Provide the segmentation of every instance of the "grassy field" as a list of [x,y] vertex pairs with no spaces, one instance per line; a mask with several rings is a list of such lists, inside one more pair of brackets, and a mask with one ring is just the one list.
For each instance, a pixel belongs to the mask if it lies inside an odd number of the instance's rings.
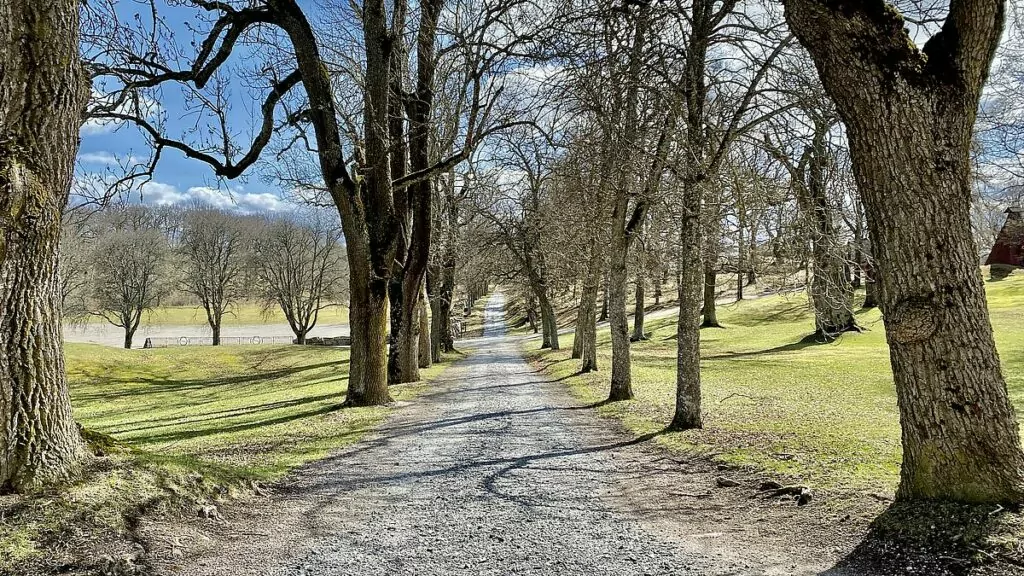
[[[768,297],[720,307],[719,318],[726,329],[705,329],[702,336],[705,430],[660,434],[658,441],[674,449],[712,454],[723,462],[749,466],[842,492],[852,490],[891,494],[897,484],[901,454],[898,414],[882,321],[877,309],[857,314],[864,334],[847,334],[834,343],[805,345],[800,341],[812,331],[813,321],[804,295]],[[675,381],[675,318],[650,321],[651,339],[632,348],[635,401],[601,406],[600,412],[621,420],[635,434],[658,432],[671,420]],[[986,283],[992,318],[1011,396],[1020,415],[1024,415],[1024,272],[1002,281]],[[577,376],[578,361],[570,359],[571,335],[563,339],[563,351],[530,351],[530,357],[556,378],[564,378],[575,394],[585,402],[600,402],[606,398],[611,351],[607,329],[599,334],[599,373]],[[529,340],[529,348],[536,349],[537,340]]]
[[[208,324],[205,311],[201,306],[162,306],[144,314],[142,321],[143,326],[204,326]],[[279,307],[275,307],[265,310],[261,304],[253,302],[246,302],[233,306],[223,317],[223,326],[244,325],[279,324],[287,322]],[[336,305],[322,310],[319,315],[318,324],[343,324],[348,322],[348,308],[342,305]],[[82,321],[86,323],[96,322],[101,323],[106,322],[102,318],[86,317]]]
[[[116,551],[140,513],[194,513],[197,506],[250,492],[259,484],[276,480],[294,467],[324,457],[359,438],[384,418],[389,407],[339,409],[344,399],[348,372],[348,350],[315,347],[269,346],[193,347],[130,351],[86,344],[68,344],[65,351],[75,417],[94,437],[93,449],[104,454],[91,462],[82,478],[70,487],[28,497],[8,496],[0,498],[0,573],[34,574],[47,572],[55,565],[80,562],[75,551],[97,547],[97,540],[109,539],[112,543],[98,546]],[[407,401],[426,387],[424,383],[392,387],[392,396]],[[423,372],[424,382],[436,376],[455,356]]]

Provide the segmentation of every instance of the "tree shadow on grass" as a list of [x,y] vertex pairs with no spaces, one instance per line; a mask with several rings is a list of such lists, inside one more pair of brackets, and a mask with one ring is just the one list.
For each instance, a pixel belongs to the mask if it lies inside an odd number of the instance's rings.
[[162,418],[149,418],[141,420],[126,422],[115,428],[107,431],[108,434],[122,434],[182,425],[196,425],[202,423],[254,415],[258,413],[290,408],[306,404],[324,401],[334,398],[343,399],[343,392],[332,393],[312,396],[304,396],[296,398],[254,405],[247,405],[209,412],[187,415],[170,416]]
[[835,343],[835,341],[828,341],[820,340],[812,335],[795,342],[789,343],[761,350],[734,352],[724,352],[717,354],[704,356],[701,358],[707,360],[728,359],[775,354],[776,353],[797,351],[816,346],[822,346]]
[[1020,536],[1024,527],[1024,519],[1019,512],[992,505],[980,506],[935,502],[895,503],[873,521],[864,539],[832,568],[823,572],[819,576],[830,576],[927,574],[931,576],[949,576],[1021,574],[1024,570],[1024,551],[1021,546]]
[[[287,378],[304,372],[343,365],[347,367],[347,363],[333,361],[314,364],[310,364],[260,372],[209,378],[183,378],[148,376],[135,376],[124,378],[106,378],[102,376],[90,375],[86,376],[96,380],[102,379],[105,384],[114,385],[127,385],[136,384],[140,387],[128,389],[101,389],[94,392],[78,392],[74,394],[74,401],[104,402],[115,401],[120,398],[140,397],[158,393],[181,392],[193,390],[202,390],[220,387],[242,386],[262,381]],[[339,375],[345,376],[348,370],[343,370]]]
[[171,442],[178,442],[212,435],[236,433],[253,429],[281,424],[327,414],[341,409],[341,403],[329,404],[317,408],[280,416],[253,421],[242,422],[232,425],[211,427],[202,429],[192,428],[169,432],[144,435],[134,437],[131,441],[135,445],[152,444],[161,444]]

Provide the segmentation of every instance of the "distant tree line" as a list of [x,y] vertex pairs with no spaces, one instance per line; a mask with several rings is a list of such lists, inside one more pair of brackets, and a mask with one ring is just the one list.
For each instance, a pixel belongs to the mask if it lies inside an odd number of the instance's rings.
[[213,345],[219,345],[224,318],[235,306],[252,299],[261,303],[267,310],[279,308],[301,345],[317,323],[320,312],[327,307],[347,304],[347,264],[338,220],[322,210],[310,209],[285,214],[245,215],[197,204],[183,208],[152,208],[141,205],[118,206],[93,213],[84,218],[74,212],[64,220],[60,267],[61,297],[66,319],[99,318],[124,330],[124,348],[131,348],[145,314],[164,304],[175,294],[201,306],[212,333]]

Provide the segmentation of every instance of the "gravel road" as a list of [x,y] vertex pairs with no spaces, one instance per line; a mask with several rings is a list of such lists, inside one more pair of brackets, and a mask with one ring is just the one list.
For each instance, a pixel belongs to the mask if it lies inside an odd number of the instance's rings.
[[813,533],[798,520],[814,514],[791,504],[749,504],[749,495],[714,489],[714,470],[705,462],[692,464],[670,457],[647,442],[613,431],[614,425],[571,399],[560,383],[547,381],[522,359],[515,339],[504,336],[501,293],[488,301],[485,332],[471,356],[448,370],[432,391],[401,407],[377,432],[336,456],[298,471],[270,497],[225,510],[223,522],[200,521],[152,528],[150,560],[158,574],[221,575],[418,575],[431,576],[521,574],[566,575],[751,575],[824,573],[846,546],[829,547],[827,532]]

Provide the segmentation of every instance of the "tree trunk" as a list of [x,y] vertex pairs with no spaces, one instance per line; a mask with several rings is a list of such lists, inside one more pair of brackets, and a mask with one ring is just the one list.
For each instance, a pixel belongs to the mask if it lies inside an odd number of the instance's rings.
[[440,311],[441,310],[439,290],[439,276],[441,273],[441,267],[437,265],[431,265],[428,270],[428,275],[426,283],[427,293],[427,298],[429,303],[430,321],[429,329],[430,337],[429,348],[432,362],[440,362],[442,351],[442,338],[441,334],[442,326]]
[[634,398],[631,386],[631,363],[628,318],[626,310],[626,287],[628,271],[627,267],[628,245],[625,236],[624,219],[613,221],[613,240],[609,262],[609,293],[608,297],[609,323],[612,345],[612,368],[609,401],[628,400]]
[[975,116],[985,78],[1001,35],[1004,3],[967,0],[953,4],[942,33],[934,35],[923,52],[916,50],[897,14],[858,7],[827,8],[809,0],[785,0],[790,27],[813,56],[825,86],[846,123],[856,181],[861,192],[867,218],[902,425],[903,461],[897,499],[941,499],[977,503],[1021,502],[1024,498],[1024,455],[1020,448],[1018,427],[996,351],[970,223],[971,165],[969,154]]
[[131,349],[133,344],[134,330],[129,328],[125,329],[123,344],[124,349]]
[[[404,285],[401,289],[401,309],[397,314],[391,313],[391,322],[392,330],[396,329],[397,323],[397,334],[392,334],[390,340],[388,371],[388,384],[395,384],[419,381],[419,313],[418,298],[413,298],[408,292],[409,287]],[[420,290],[416,289],[413,294],[418,295]]]
[[360,270],[353,266],[350,275],[351,308],[349,321],[352,338],[350,353],[350,372],[349,385],[345,404],[349,406],[360,406],[381,405],[391,402],[387,384],[388,349],[387,344],[389,322],[387,281],[381,280],[370,283],[366,268]]
[[212,337],[212,346],[219,346],[221,343],[221,327],[219,322],[211,325]]
[[677,326],[677,376],[676,399],[673,419],[669,427],[677,431],[702,427],[700,357],[700,335],[701,317],[700,313],[705,285],[702,254],[701,191],[698,183],[686,183],[684,187],[684,208],[686,212],[681,223],[680,242],[680,275],[678,295],[680,305]]
[[68,199],[76,153],[81,114],[88,91],[78,54],[78,3],[67,0],[47,2],[11,0],[0,3],[0,493],[27,489],[75,475],[83,453],[82,442],[72,416],[65,371],[62,342],[58,255],[62,211]]
[[589,262],[580,304],[580,312],[577,327],[577,337],[580,343],[581,352],[580,357],[582,361],[580,372],[585,373],[598,370],[597,355],[596,302],[602,276],[603,253],[595,245]]
[[452,257],[446,260],[442,267],[442,277],[440,290],[439,315],[441,348],[442,352],[451,352],[455,350],[451,327],[451,318],[455,284],[455,259]]
[[599,320],[597,321],[602,322],[608,320],[609,310],[609,272],[605,270],[602,294],[602,303]]
[[845,248],[841,244],[827,192],[827,175],[832,163],[826,140],[833,124],[823,119],[814,119],[815,128],[812,143],[804,153],[806,166],[796,170],[799,205],[810,230],[812,268],[810,292],[815,314],[815,335],[825,339],[835,338],[838,334],[855,329],[856,325],[853,313],[853,289],[849,281]]
[[646,336],[644,331],[645,311],[645,279],[638,275],[635,287],[635,301],[634,324],[633,331],[630,340],[634,342],[646,340]]
[[560,350],[557,321],[557,317],[552,304],[548,298],[545,296],[540,299],[541,314],[542,318],[543,340],[542,348],[549,348],[556,350]]
[[571,356],[572,359],[579,359],[582,357],[583,347],[583,335],[581,329],[581,327],[584,321],[584,315],[586,312],[586,308],[583,299],[586,295],[586,290],[584,289],[577,310],[577,315],[573,337],[573,344]]
[[703,321],[700,327],[705,328],[713,327],[716,328],[722,328],[717,319],[717,304],[716,300],[717,276],[717,270],[709,262],[705,261],[704,265],[703,282],[703,298],[702,307]]
[[428,368],[432,365],[433,359],[431,344],[431,320],[429,312],[430,308],[424,287],[421,292],[421,296],[417,306],[417,310],[419,326],[419,340],[418,344],[419,360],[418,368]]
[[865,299],[862,307],[865,309],[871,309],[878,306],[877,293],[877,280],[874,275],[873,266],[868,262],[865,272]]
[[541,349],[547,349],[552,347],[551,323],[549,317],[549,309],[542,300],[540,305],[541,311],[541,321],[542,343]]

